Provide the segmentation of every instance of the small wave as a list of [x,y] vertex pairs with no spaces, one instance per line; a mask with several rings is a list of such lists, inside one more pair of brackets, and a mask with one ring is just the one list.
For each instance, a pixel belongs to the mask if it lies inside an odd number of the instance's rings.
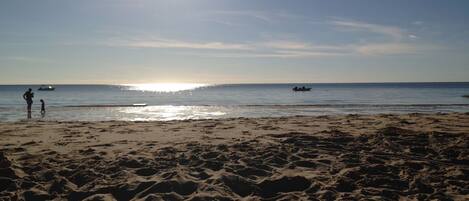
[[[469,104],[258,104],[236,105],[210,105],[204,104],[202,105],[170,105],[176,107],[224,107],[228,108],[237,107],[255,107],[278,108],[380,108],[411,107],[429,108],[436,107],[469,107]],[[144,103],[139,103],[135,104],[101,104],[79,105],[72,105],[62,106],[65,107],[93,108],[119,107],[130,107],[165,106],[169,106],[167,105],[148,105]]]
[[99,108],[116,107],[145,107],[148,105],[144,103],[140,103],[138,104],[103,104],[85,105],[73,105],[63,106],[66,107],[72,107],[89,108]]
[[469,106],[469,104],[283,104],[271,104],[273,105],[265,104],[251,104],[247,105],[241,105],[239,106],[252,107],[341,107],[339,108],[346,107],[452,107],[450,106],[462,107]]

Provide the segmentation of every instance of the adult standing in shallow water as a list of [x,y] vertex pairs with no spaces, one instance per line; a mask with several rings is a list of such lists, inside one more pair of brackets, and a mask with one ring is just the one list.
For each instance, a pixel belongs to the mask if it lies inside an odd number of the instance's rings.
[[28,118],[31,118],[31,109],[33,102],[34,93],[33,93],[31,88],[29,88],[28,91],[26,91],[23,95],[23,99],[26,100],[27,106]]

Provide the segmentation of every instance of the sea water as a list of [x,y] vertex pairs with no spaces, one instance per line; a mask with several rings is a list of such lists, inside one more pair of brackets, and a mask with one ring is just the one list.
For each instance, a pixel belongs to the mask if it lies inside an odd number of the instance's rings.
[[[38,91],[39,85],[0,85],[0,121],[13,121],[26,119],[26,104],[21,95],[30,87],[35,94],[32,117],[36,119],[68,121],[90,121],[123,120],[137,121],[146,120],[174,120],[220,118],[243,117],[270,117],[304,115],[366,114],[391,113],[425,113],[448,112],[469,112],[469,98],[462,97],[469,94],[469,83],[391,83],[313,84],[302,83],[298,84],[234,84],[216,85],[194,84],[151,84],[129,85],[56,85],[54,91]],[[313,88],[308,92],[292,92],[294,86],[304,86]],[[40,99],[44,99],[46,103],[46,114],[43,119],[40,114]],[[132,107],[131,104],[145,104],[145,107]]]

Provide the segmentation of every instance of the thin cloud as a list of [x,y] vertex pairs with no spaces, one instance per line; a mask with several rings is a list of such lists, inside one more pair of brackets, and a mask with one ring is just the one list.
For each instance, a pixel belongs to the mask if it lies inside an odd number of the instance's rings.
[[215,11],[212,13],[217,14],[226,15],[237,16],[241,16],[248,17],[260,20],[266,22],[271,23],[274,21],[272,17],[268,14],[266,12],[256,11],[236,11],[218,10],[220,11]]
[[425,24],[424,23],[423,21],[415,21],[411,23],[418,26]]
[[414,44],[400,43],[376,43],[354,44],[348,44],[333,46],[307,46],[305,47],[299,46],[295,49],[291,48],[288,49],[286,48],[274,50],[274,54],[262,54],[256,56],[258,57],[267,57],[290,58],[305,58],[320,57],[343,56],[381,56],[388,55],[411,54],[417,54],[432,49],[431,47],[423,46],[419,46]]
[[387,55],[408,54],[414,54],[418,53],[423,49],[414,45],[403,43],[377,43],[373,44],[367,44],[359,46],[356,47],[356,51],[361,54],[364,55]]
[[17,56],[8,56],[6,57],[0,57],[0,60],[8,61],[21,62],[26,62],[43,63],[49,63],[54,61],[48,59],[42,58],[33,57]]
[[289,41],[269,41],[262,44],[262,45],[266,47],[280,49],[310,49],[311,47],[312,46],[307,43],[303,42]]
[[130,40],[126,41],[120,40],[108,43],[109,46],[116,46],[134,48],[174,49],[188,50],[195,49],[199,49],[217,51],[224,51],[211,54],[197,52],[194,54],[202,54],[203,56],[212,55],[219,57],[266,57],[275,58],[311,57],[328,56],[333,56],[342,55],[350,51],[351,46],[338,46],[318,45],[314,45],[310,43],[298,41],[274,41],[243,43],[206,42],[192,42],[180,40],[166,39],[159,39],[145,40]]
[[283,55],[283,57],[295,57],[299,58],[316,57],[337,56],[340,56],[348,54],[349,53],[341,52],[333,52],[315,51],[299,51],[287,50],[283,50],[281,51],[277,51],[278,54]]
[[345,55],[344,53],[317,52],[303,51],[291,51],[279,50],[281,51],[265,52],[250,52],[228,53],[223,52],[211,53],[183,53],[186,55],[190,55],[207,57],[230,58],[304,58],[325,57]]
[[362,22],[357,21],[345,20],[336,20],[329,22],[332,24],[339,27],[353,29],[351,30],[365,31],[385,35],[391,37],[396,40],[400,40],[404,38],[406,35],[404,30],[398,27],[381,25]]
[[[184,40],[153,37],[139,37],[131,39],[125,40],[114,38],[106,45],[113,46],[136,48],[173,49],[179,50],[171,52],[175,54],[196,55],[206,57],[246,58],[309,58],[339,56],[369,56],[382,55],[413,54],[423,52],[429,49],[414,43],[409,43],[391,40],[391,41],[360,43],[351,43],[335,45],[323,44],[316,44],[299,40],[266,40],[268,41],[230,43],[217,41],[201,41],[197,42]],[[370,28],[370,24],[364,23],[360,25],[355,25],[347,24],[347,26],[362,27],[381,33],[386,33],[389,35],[396,35],[401,31],[391,34],[392,31],[384,31],[386,30],[395,30],[391,29],[374,28]],[[415,39],[417,36],[409,34],[405,36],[410,38]],[[206,50],[204,51],[195,51],[193,50]]]
[[214,23],[223,25],[228,26],[242,26],[242,24],[232,22],[227,20],[213,19],[205,19],[207,20],[202,20],[202,21]]
[[212,11],[211,14],[219,15],[219,17],[228,16],[243,17],[252,18],[261,21],[269,23],[273,23],[281,21],[298,20],[303,20],[307,19],[302,16],[281,10],[260,11],[258,10],[218,10],[216,11]]
[[[346,29],[350,30],[368,32],[388,36],[387,40],[379,42],[374,42],[354,44],[349,45],[351,51],[355,54],[367,56],[384,55],[413,54],[424,52],[435,48],[425,45],[412,43],[405,39],[413,40],[418,39],[418,36],[407,32],[399,27],[375,24],[357,21],[349,20],[339,19],[328,22],[337,27]],[[416,24],[421,24],[421,22],[417,22]]]
[[326,50],[333,51],[338,51],[343,50],[348,48],[347,46],[327,45],[318,45],[306,42],[296,41],[280,40],[282,41],[270,41],[262,43],[262,46],[270,48],[280,49],[293,50],[319,50],[328,51]]
[[218,50],[247,50],[252,48],[248,45],[236,43],[211,42],[194,42],[177,40],[159,39],[154,39],[152,40],[136,40],[121,42],[111,42],[110,45],[113,46],[121,46],[137,48],[151,48],[174,49],[197,49]]

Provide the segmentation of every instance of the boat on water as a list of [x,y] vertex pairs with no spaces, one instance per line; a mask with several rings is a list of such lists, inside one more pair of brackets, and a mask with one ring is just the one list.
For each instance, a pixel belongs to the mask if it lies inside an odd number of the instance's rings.
[[311,91],[311,88],[308,88],[304,86],[302,87],[297,87],[295,86],[292,90],[296,92],[300,92]]
[[53,86],[49,85],[45,86],[47,85],[43,85],[39,88],[37,89],[40,91],[54,91],[55,89]]

